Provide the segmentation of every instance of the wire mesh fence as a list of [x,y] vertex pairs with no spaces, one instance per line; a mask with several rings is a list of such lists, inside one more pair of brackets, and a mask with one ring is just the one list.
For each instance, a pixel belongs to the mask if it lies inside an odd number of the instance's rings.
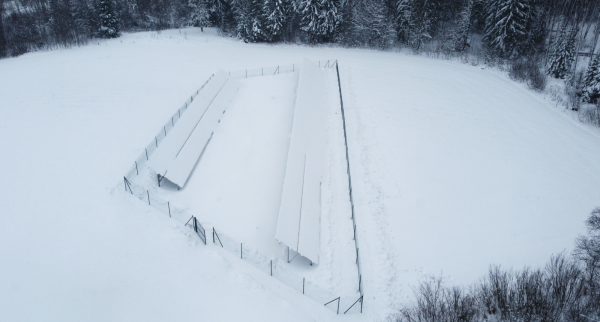
[[[220,247],[244,261],[249,263],[259,270],[275,278],[293,289],[317,302],[321,303],[333,311],[340,313],[361,313],[361,307],[350,308],[360,297],[355,295],[343,296],[335,295],[316,284],[292,271],[288,267],[286,261],[278,258],[271,258],[261,253],[248,245],[238,241],[213,227],[212,232],[213,245]],[[330,302],[333,299],[338,299],[339,307],[345,311],[338,312],[338,308]]]
[[[249,263],[259,270],[277,279],[281,282],[337,313],[362,313],[363,295],[360,285],[360,268],[357,245],[357,264],[359,268],[359,295],[340,296],[332,294],[323,288],[290,270],[286,265],[286,261],[275,258],[270,258],[253,248],[238,241],[213,227],[207,234],[205,227],[196,217],[180,209],[176,210],[170,202],[163,199],[151,190],[136,183],[135,178],[139,176],[149,159],[176,124],[203,87],[211,80],[212,76],[194,93],[193,93],[162,127],[139,155],[124,176],[123,181],[124,191],[132,195],[165,214],[184,223],[184,226],[191,228],[206,245],[212,237],[213,244],[237,256],[242,260]],[[292,73],[300,70],[301,64],[292,64],[270,67],[259,68],[230,72],[231,77],[243,78]],[[338,62],[334,60],[318,61],[320,68],[335,68]],[[356,241],[356,229],[354,235]]]
[[[230,71],[229,74],[231,77],[240,78],[248,78],[265,76],[276,75],[286,73],[291,73],[300,71],[302,64],[289,64],[287,65],[282,65],[249,69],[234,71]],[[335,64],[333,63],[337,60],[324,60],[315,62],[322,68],[334,68]]]
[[348,143],[345,111],[343,101],[339,68],[337,60],[334,63],[337,77],[340,100],[340,104],[343,127],[344,138],[347,166],[348,183],[349,195],[351,206],[351,218],[353,222],[353,233],[356,252],[356,262],[358,274],[358,290],[361,296],[360,300],[361,304],[361,312],[362,310],[363,295],[362,282],[362,272],[360,258],[359,248],[359,244],[357,236],[356,226],[356,218],[354,208],[354,204],[351,171],[349,153]]

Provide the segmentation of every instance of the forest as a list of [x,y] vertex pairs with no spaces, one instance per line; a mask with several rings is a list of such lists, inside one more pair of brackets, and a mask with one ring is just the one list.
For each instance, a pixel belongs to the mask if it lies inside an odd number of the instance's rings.
[[[406,48],[417,53],[427,53],[449,57],[474,56],[485,65],[505,65],[512,78],[527,83],[533,90],[544,91],[549,77],[565,80],[566,107],[578,111],[582,104],[598,104],[600,96],[600,59],[596,53],[600,36],[600,1],[594,0],[244,0],[0,0],[0,57],[13,57],[31,51],[47,48],[81,45],[95,38],[114,38],[125,32],[159,30],[189,26],[204,27],[215,26],[223,36],[236,37],[246,42],[333,44],[341,46],[379,49]],[[600,124],[598,109],[594,109],[585,116],[593,123]]]

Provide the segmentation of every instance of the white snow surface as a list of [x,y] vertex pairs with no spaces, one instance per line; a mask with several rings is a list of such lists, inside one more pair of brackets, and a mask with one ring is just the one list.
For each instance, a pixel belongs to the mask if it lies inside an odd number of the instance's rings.
[[[0,61],[0,144],[4,183],[0,189],[0,259],[0,321],[286,321],[383,320],[411,296],[411,287],[425,274],[443,274],[453,283],[472,283],[485,274],[490,263],[516,268],[543,265],[551,254],[572,249],[575,236],[584,232],[583,222],[592,208],[600,205],[600,132],[563,113],[541,94],[534,93],[502,73],[477,66],[391,52],[288,45],[247,44],[194,29],[138,33],[77,48],[33,53]],[[299,62],[305,57],[312,60],[338,58],[346,113],[350,160],[365,301],[363,315],[340,316],[219,248],[202,244],[192,231],[122,191],[122,176],[164,123],[217,69],[234,70]],[[323,204],[329,211],[323,213],[322,248],[330,251],[320,265],[331,265],[330,285],[343,283],[337,271],[349,266],[328,264],[356,259],[335,249],[353,249],[353,242],[338,237],[352,228],[348,200],[337,197],[348,191],[344,177],[330,174]],[[285,146],[285,137],[269,137],[264,142],[241,136],[239,147],[248,149],[248,162],[271,162],[280,169],[271,174],[283,180],[281,156],[266,145]],[[327,116],[329,143],[327,154],[344,155],[340,115],[332,112]],[[237,189],[266,189],[264,198],[272,198],[275,215],[278,209],[276,187],[241,177]],[[291,128],[289,103],[282,99],[283,114],[274,115],[279,131]],[[328,157],[328,169],[344,170],[344,158]],[[212,158],[226,166],[228,161],[205,154],[198,165]],[[211,141],[210,148],[225,125],[227,112]],[[197,166],[189,187],[203,167]]]

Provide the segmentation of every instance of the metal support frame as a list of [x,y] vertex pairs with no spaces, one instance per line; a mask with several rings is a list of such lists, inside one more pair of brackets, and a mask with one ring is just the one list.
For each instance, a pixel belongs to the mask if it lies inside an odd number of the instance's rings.
[[360,301],[361,303],[361,308],[360,312],[362,313],[363,301],[363,296],[361,295],[358,300],[354,302],[343,314],[346,314],[354,305]]
[[335,314],[339,314],[339,313],[340,297],[337,298],[332,300],[324,304],[324,306],[325,306],[337,300],[338,302],[337,309],[337,313]]
[[128,188],[131,193],[132,195],[133,193],[131,189],[130,183],[126,177],[124,175],[124,180],[125,192],[126,192]]
[[288,263],[292,263],[290,262],[292,261],[297,257],[299,253],[297,251],[296,254],[291,260],[290,257],[290,248],[288,245],[288,254],[287,259]]

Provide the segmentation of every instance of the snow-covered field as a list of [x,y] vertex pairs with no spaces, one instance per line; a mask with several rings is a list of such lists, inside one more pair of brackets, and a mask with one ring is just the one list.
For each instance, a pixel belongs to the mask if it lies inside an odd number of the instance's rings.
[[[240,321],[378,320],[395,311],[412,293],[410,287],[424,274],[444,274],[454,283],[471,283],[484,274],[491,263],[515,267],[543,265],[551,254],[570,249],[590,210],[600,204],[600,170],[596,167],[600,154],[600,130],[579,123],[537,94],[499,72],[465,64],[397,53],[308,46],[248,44],[191,29],[131,34],[79,48],[34,53],[0,61],[0,145],[4,184],[0,189],[0,321]],[[345,104],[365,299],[364,314],[341,316],[213,245],[204,246],[191,230],[122,191],[122,176],[155,134],[185,100],[218,69],[233,70],[302,62],[303,56],[317,61],[338,58]],[[206,154],[193,176],[199,197],[178,195],[187,206],[206,209],[206,221],[237,227],[240,238],[252,238],[252,227],[234,226],[227,217],[217,218],[210,209],[230,209],[229,216],[244,203],[254,205],[252,219],[277,211],[277,205],[257,200],[277,200],[273,181],[282,156],[270,148],[284,145],[278,136],[289,127],[290,102],[285,99],[291,76],[247,80],[248,109],[239,101],[225,116],[209,147],[225,147]],[[330,216],[350,216],[345,200],[340,200],[346,182],[337,178],[331,181]],[[333,112],[329,118],[329,142],[342,142],[340,117]],[[273,104],[258,104],[264,97],[252,97],[252,86],[273,89]],[[323,233],[322,246],[334,259],[339,241]],[[272,119],[273,128],[253,122],[254,113]],[[240,180],[210,184],[222,176],[232,177],[227,165]],[[343,146],[332,143],[330,153],[344,156]],[[268,230],[270,221],[265,218],[253,226]],[[253,186],[266,188],[247,195],[240,192]],[[322,279],[335,292],[337,279]],[[241,131],[251,131],[245,138],[233,135]],[[332,268],[329,274],[343,280]],[[248,176],[241,175],[247,165]]]

